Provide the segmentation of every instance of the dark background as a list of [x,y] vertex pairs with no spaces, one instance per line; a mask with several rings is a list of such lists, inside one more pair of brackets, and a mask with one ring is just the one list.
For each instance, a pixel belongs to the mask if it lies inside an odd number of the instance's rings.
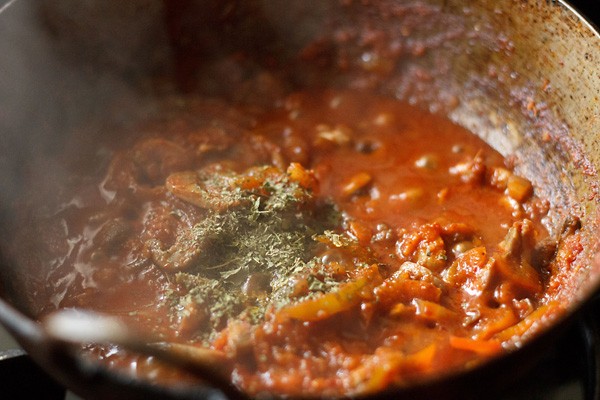
[[600,0],[566,0],[581,12],[585,16],[592,22],[595,23],[596,27],[600,29]]

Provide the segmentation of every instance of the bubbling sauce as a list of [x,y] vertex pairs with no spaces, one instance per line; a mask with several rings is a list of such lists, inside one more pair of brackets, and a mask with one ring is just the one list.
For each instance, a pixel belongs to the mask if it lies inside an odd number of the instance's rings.
[[[445,119],[392,99],[359,92],[326,90],[291,94],[271,107],[247,109],[199,98],[179,99],[130,134],[135,138],[120,144],[105,143],[106,168],[87,168],[88,175],[73,170],[71,184],[60,193],[61,202],[37,222],[47,228],[40,236],[40,257],[48,266],[48,278],[39,285],[40,317],[59,308],[84,308],[121,317],[132,327],[173,345],[208,349],[235,385],[251,395],[331,396],[364,394],[470,368],[515,347],[541,314],[551,314],[560,307],[543,299],[556,246],[540,221],[549,205],[535,196],[531,182],[513,173],[503,158],[475,135]],[[127,373],[169,384],[194,381],[194,377],[163,365],[150,357],[128,353],[114,345],[86,346],[85,353]]]

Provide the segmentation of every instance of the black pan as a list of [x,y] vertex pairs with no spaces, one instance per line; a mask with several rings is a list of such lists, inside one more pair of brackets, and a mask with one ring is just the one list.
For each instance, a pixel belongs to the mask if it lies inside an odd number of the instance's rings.
[[[171,90],[223,96],[240,95],[231,90],[231,76],[222,75],[218,62],[231,53],[242,52],[248,56],[243,65],[233,66],[240,76],[251,76],[267,69],[290,88],[315,87],[357,87],[392,96],[446,116],[478,134],[514,163],[517,172],[533,182],[540,197],[548,198],[553,206],[547,222],[551,232],[556,232],[567,214],[577,215],[583,222],[584,250],[571,274],[566,274],[556,299],[568,303],[568,309],[559,319],[543,323],[536,336],[522,348],[466,373],[453,374],[407,388],[393,388],[377,397],[414,398],[486,398],[528,369],[600,288],[600,216],[597,172],[600,166],[600,34],[563,1],[506,0],[348,1],[303,1],[133,0],[129,1],[17,0],[0,14],[0,123],[2,138],[0,150],[2,250],[0,320],[39,364],[76,392],[87,398],[222,398],[222,393],[209,387],[162,387],[127,377],[81,358],[77,352],[48,340],[35,322],[36,308],[31,282],[43,280],[46,272],[24,267],[22,260],[6,257],[5,242],[11,235],[22,182],[42,156],[53,154],[67,144],[67,132],[79,131],[93,148],[94,136],[100,133],[91,122],[127,124],[152,107],[153,102]],[[374,42],[355,38],[384,37]],[[56,175],[47,178],[59,182]]]

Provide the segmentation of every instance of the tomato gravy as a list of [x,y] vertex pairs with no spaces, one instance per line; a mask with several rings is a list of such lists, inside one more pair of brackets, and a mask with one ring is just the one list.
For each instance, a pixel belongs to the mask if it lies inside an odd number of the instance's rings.
[[[101,167],[75,171],[55,205],[36,220],[36,226],[53,227],[28,234],[41,244],[37,259],[49,268],[46,281],[38,284],[41,317],[60,308],[86,308],[120,317],[134,329],[150,333],[159,342],[210,350],[232,382],[250,395],[335,396],[377,392],[393,385],[403,385],[475,366],[518,345],[538,314],[559,307],[543,300],[557,244],[541,224],[549,203],[536,197],[532,183],[514,173],[502,156],[473,134],[445,119],[390,98],[352,91],[327,90],[293,93],[264,108],[233,107],[212,99],[177,98],[131,132],[127,141],[105,143]],[[195,377],[168,367],[148,356],[132,354],[112,345],[89,345],[85,354],[133,375],[170,384],[194,381]],[[578,229],[575,220],[566,229]]]

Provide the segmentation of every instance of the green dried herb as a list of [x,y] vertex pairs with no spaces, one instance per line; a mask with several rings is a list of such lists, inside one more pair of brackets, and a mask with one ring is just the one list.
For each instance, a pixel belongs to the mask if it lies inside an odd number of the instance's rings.
[[[334,237],[333,233],[322,233],[340,223],[339,213],[330,205],[321,205],[316,203],[310,191],[289,180],[286,174],[282,172],[275,175],[271,173],[260,188],[253,190],[242,190],[236,186],[230,187],[222,186],[220,192],[224,203],[235,198],[236,206],[210,216],[192,228],[192,237],[204,243],[204,250],[191,270],[176,274],[176,281],[186,289],[188,294],[179,299],[177,309],[185,308],[186,303],[194,302],[204,307],[210,315],[210,325],[205,328],[213,331],[221,329],[229,318],[235,317],[244,310],[246,317],[254,323],[262,318],[267,307],[272,303],[280,306],[289,300],[285,287],[292,276],[311,274],[319,264],[312,260],[318,241],[313,239],[319,235],[328,235]],[[249,288],[252,278],[257,276],[268,277],[267,284],[258,288]],[[310,286],[311,291],[327,291],[327,285],[322,279],[318,285],[316,279]],[[228,171],[228,181],[235,180]],[[341,237],[334,241],[343,245]]]

